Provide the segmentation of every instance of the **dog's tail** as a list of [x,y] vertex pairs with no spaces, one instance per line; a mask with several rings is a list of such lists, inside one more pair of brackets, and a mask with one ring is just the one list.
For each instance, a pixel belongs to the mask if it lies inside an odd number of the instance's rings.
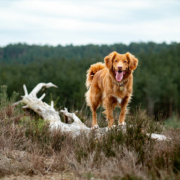
[[100,62],[97,63],[92,65],[91,65],[89,69],[87,70],[86,81],[86,85],[87,89],[88,89],[92,82],[93,78],[96,73],[97,72],[103,69],[104,67],[105,69],[105,64],[104,64]]

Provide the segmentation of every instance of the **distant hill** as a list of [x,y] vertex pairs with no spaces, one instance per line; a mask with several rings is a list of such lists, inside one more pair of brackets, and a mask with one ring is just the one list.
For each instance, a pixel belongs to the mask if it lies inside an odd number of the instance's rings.
[[116,51],[120,53],[125,53],[129,51],[130,52],[136,55],[140,53],[160,52],[160,51],[168,49],[177,45],[177,43],[171,44],[161,43],[163,44],[158,44],[151,42],[147,43],[132,43],[128,45],[123,44],[105,45],[91,45],[93,44],[82,46],[72,46],[74,45],[63,46],[59,45],[55,47],[46,45],[44,46],[33,45],[21,44],[11,44],[0,48],[0,62],[7,63],[12,63],[16,62],[26,64],[30,63],[34,61],[46,60],[47,59],[57,58],[59,59],[64,58],[68,60],[73,59],[79,60],[84,59],[102,58],[108,54],[113,51]]

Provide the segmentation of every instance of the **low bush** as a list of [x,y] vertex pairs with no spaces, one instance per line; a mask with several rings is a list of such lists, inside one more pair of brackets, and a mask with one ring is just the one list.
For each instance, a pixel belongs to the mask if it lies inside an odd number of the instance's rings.
[[[1,88],[0,101],[0,176],[19,173],[19,174],[34,175],[39,174],[43,175],[51,172],[74,172],[74,176],[88,179],[93,178],[133,180],[142,179],[179,179],[180,175],[180,129],[165,129],[162,122],[162,115],[155,119],[147,116],[145,112],[140,109],[136,109],[130,114],[126,116],[127,128],[126,132],[116,128],[108,132],[99,139],[96,139],[92,131],[89,137],[83,134],[75,139],[72,138],[70,134],[63,133],[59,130],[50,131],[48,122],[46,122],[39,117],[35,117],[29,112],[22,111],[21,105],[15,108],[12,105],[17,95],[15,92],[9,100],[6,93],[7,88],[4,86]],[[162,133],[171,138],[169,141],[157,141],[146,135],[146,133]],[[80,115],[86,124],[90,124],[87,113],[82,110]],[[101,122],[102,124],[104,119],[102,115]],[[103,126],[108,122],[104,122]]]

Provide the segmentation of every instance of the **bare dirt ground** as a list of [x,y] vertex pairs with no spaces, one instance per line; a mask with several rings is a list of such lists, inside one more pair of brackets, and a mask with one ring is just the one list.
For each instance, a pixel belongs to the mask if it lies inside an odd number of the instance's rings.
[[3,177],[2,180],[33,180],[31,179],[36,180],[73,180],[77,179],[75,180],[80,180],[80,178],[76,177],[72,171],[72,173],[68,172],[69,173],[49,173],[45,175],[35,175],[31,176],[23,175],[12,175]]
[[82,180],[86,179],[91,180],[101,180],[103,179],[99,179],[92,177],[87,177],[87,174],[84,175],[84,177],[78,177],[78,175],[77,175],[73,172],[62,172],[58,173],[49,173],[45,175],[35,175],[31,176],[18,174],[13,175],[9,175],[2,178],[2,180],[33,180],[31,179],[36,180]]

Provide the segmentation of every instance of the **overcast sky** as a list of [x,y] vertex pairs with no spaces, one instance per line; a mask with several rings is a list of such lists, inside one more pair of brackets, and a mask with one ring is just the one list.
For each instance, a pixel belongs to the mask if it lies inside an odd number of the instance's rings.
[[106,44],[123,43],[128,44],[131,42],[146,42],[150,41],[159,42],[165,42],[169,43],[173,41],[180,42],[180,0],[110,0],[106,1],[106,0],[58,0],[54,1],[52,0],[0,0],[0,46],[4,46],[11,43],[22,43],[44,45],[46,44],[51,45],[57,45],[59,44],[64,45],[71,44],[75,45],[96,44]]

